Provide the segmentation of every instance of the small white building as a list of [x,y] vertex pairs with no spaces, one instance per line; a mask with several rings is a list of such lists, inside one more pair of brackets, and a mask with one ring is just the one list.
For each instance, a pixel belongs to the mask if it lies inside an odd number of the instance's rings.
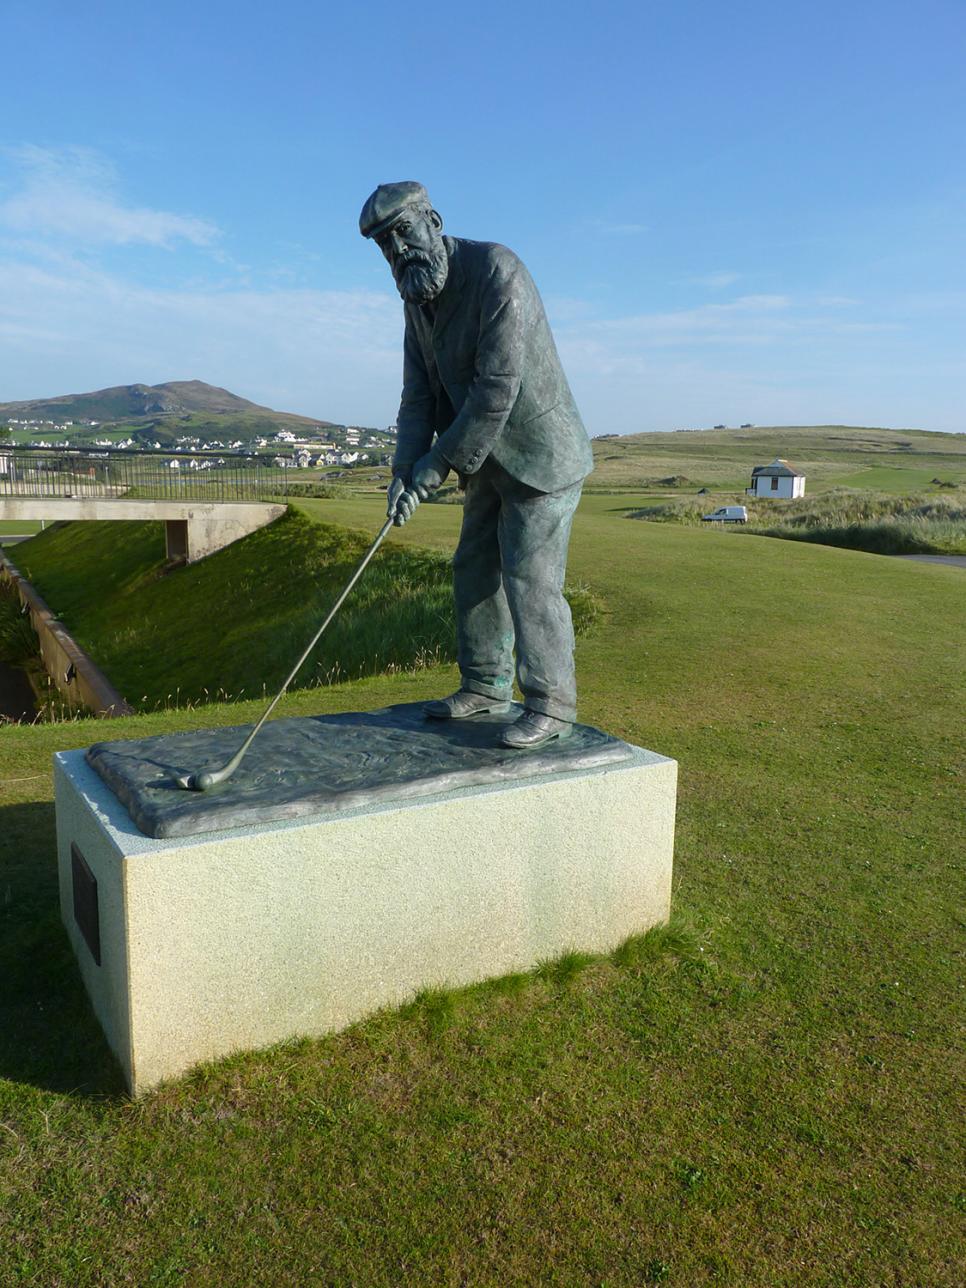
[[803,496],[805,492],[805,475],[794,468],[784,459],[776,458],[770,465],[754,467],[752,474],[751,485],[747,490],[749,494],[759,498],[793,498]]

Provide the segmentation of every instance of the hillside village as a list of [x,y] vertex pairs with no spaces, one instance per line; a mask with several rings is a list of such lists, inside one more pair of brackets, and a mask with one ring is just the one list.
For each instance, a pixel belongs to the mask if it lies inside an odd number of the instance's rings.
[[[335,441],[312,442],[286,430],[282,430],[272,437],[255,439],[258,449],[269,450],[283,443],[290,449],[291,455],[277,454],[273,462],[278,468],[314,468],[337,465],[344,467],[359,464],[388,464],[391,458],[385,438],[381,439],[370,431],[346,426],[342,449]],[[395,426],[390,426],[383,434],[391,437],[395,435]]]
[[233,452],[273,454],[276,467],[298,469],[385,464],[390,460],[396,426],[380,430],[367,427],[334,424],[263,407],[200,381],[170,383],[162,387],[126,386],[86,394],[0,406],[0,435],[23,447],[54,450],[64,448],[157,451],[177,453]]

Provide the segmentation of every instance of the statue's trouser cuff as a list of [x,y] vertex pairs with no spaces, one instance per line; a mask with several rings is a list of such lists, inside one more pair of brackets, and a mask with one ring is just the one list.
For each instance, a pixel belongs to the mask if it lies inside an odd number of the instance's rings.
[[512,679],[500,680],[494,683],[489,683],[464,674],[461,678],[461,689],[501,701],[508,702],[512,700]]
[[571,523],[581,490],[581,483],[554,493],[541,493],[515,480],[491,458],[468,481],[461,537],[454,561],[454,588],[457,612],[458,658],[464,689],[504,701],[512,694],[514,643],[516,650],[516,675],[526,708],[572,723],[576,717],[576,688],[573,657],[574,640],[570,611],[562,592]]
[[524,696],[524,704],[527,709],[550,716],[562,721],[573,724],[576,719],[576,704],[565,705],[550,698],[545,698],[532,693]]

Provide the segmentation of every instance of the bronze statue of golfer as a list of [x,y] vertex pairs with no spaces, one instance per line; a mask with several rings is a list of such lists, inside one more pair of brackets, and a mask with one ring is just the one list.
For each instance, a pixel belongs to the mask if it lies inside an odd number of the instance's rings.
[[400,525],[455,470],[465,491],[463,525],[453,564],[461,687],[456,693],[425,705],[428,717],[460,720],[508,708],[515,668],[525,710],[501,735],[502,744],[522,751],[570,734],[577,713],[571,613],[562,592],[570,530],[583,481],[593,468],[589,439],[564,374],[538,291],[520,259],[505,246],[443,236],[441,219],[422,184],[408,181],[380,185],[365,203],[360,218],[361,234],[374,240],[388,261],[405,307],[404,374],[388,513]]

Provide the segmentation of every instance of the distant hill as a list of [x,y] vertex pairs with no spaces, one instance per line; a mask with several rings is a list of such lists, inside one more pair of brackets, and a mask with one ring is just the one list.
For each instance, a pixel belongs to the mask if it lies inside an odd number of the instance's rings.
[[162,414],[185,414],[195,412],[226,413],[248,411],[271,411],[224,389],[195,380],[170,382],[152,386],[137,384],[112,387],[91,392],[0,404],[0,416],[32,419],[113,421]]
[[263,406],[200,380],[166,382],[153,386],[137,383],[76,394],[0,403],[0,426],[9,424],[14,442],[44,442],[82,446],[97,442],[131,442],[140,447],[191,447],[240,445],[244,449],[271,447],[280,431],[309,441],[323,439],[344,450],[361,446],[356,437],[377,442],[382,451],[390,450],[392,439],[383,432],[361,427],[362,435],[350,435],[345,426]]

